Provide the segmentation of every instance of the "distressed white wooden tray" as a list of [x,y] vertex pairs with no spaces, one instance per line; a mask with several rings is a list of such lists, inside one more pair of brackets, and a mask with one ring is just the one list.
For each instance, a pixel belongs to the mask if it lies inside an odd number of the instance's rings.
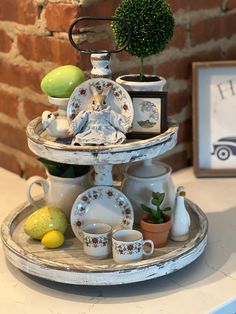
[[4,219],[1,229],[1,234],[5,253],[8,260],[18,268],[30,274],[53,281],[72,284],[91,285],[113,285],[124,284],[152,279],[163,276],[178,270],[184,267],[192,262],[203,252],[207,242],[207,234],[208,224],[206,216],[198,206],[187,199],[186,204],[191,217],[191,230],[189,240],[184,242],[177,242],[169,241],[166,247],[155,250],[154,255],[141,261],[124,265],[118,265],[113,262],[112,258],[104,260],[91,260],[84,255],[80,241],[71,235],[67,235],[64,245],[60,248],[52,250],[44,248],[39,241],[30,239],[23,231],[24,220],[33,210],[32,206],[26,203],[21,206]]
[[145,140],[127,140],[127,142],[121,144],[106,146],[74,146],[55,142],[55,139],[49,136],[43,128],[40,116],[30,122],[27,127],[28,147],[37,155],[51,160],[72,164],[98,165],[101,164],[117,164],[133,162],[148,159],[150,159],[163,154],[171,149],[176,145],[177,139],[178,125],[170,122],[167,131],[161,134]]

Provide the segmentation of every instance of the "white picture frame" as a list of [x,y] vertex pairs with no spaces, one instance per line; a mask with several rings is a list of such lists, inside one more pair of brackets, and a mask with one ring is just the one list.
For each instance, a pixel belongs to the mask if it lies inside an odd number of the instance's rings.
[[199,177],[205,177],[236,176],[236,61],[219,61],[215,62],[196,62],[192,64],[193,74],[193,141],[194,155],[193,161],[195,174]]

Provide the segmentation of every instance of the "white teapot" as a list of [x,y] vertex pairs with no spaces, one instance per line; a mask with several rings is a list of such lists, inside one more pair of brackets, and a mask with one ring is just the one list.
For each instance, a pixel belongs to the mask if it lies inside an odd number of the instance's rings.
[[144,204],[148,206],[152,206],[151,201],[152,196],[152,192],[160,192],[165,193],[165,197],[161,207],[169,207],[173,208],[175,200],[175,194],[176,194],[174,185],[172,181],[171,174],[172,170],[170,166],[162,162],[149,160],[144,160],[146,161],[134,163],[126,168],[125,177],[122,183],[121,189],[123,193],[127,196],[131,203],[133,207],[134,213],[134,223],[140,225],[140,220],[144,214],[143,210],[142,210],[140,205]]

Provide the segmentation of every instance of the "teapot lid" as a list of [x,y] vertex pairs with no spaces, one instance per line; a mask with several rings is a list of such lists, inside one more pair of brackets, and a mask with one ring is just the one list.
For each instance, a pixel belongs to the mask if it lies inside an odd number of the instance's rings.
[[151,158],[150,160],[147,160],[140,162],[135,163],[128,167],[127,172],[126,170],[127,175],[133,176],[139,178],[154,178],[162,176],[167,174],[171,172],[171,168],[166,164],[162,162],[158,161],[154,161],[154,163]]

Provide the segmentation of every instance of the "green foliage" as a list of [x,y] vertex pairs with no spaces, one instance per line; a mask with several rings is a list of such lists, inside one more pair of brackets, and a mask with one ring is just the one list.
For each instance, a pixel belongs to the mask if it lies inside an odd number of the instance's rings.
[[143,204],[141,204],[142,209],[146,212],[152,217],[145,220],[147,221],[147,222],[155,224],[160,224],[165,222],[165,217],[163,213],[163,211],[168,211],[172,208],[168,207],[161,209],[160,207],[164,199],[165,195],[165,193],[153,192],[152,195],[152,199],[151,203],[157,208],[151,208]]
[[73,165],[55,162],[50,160],[45,159],[40,157],[40,158],[37,159],[47,168],[49,174],[53,175],[54,176],[65,178],[73,178],[78,177],[84,175],[88,172],[90,168],[89,166],[77,165]]
[[[174,19],[170,7],[165,0],[122,0],[120,4],[117,8],[114,16],[127,21],[131,29],[131,42],[125,50],[132,55],[138,57],[141,61],[148,56],[157,54],[164,50],[173,35],[174,27]],[[123,45],[127,38],[127,32],[124,26],[120,23],[116,21],[112,21],[112,28],[115,38],[116,43],[120,47]]]

